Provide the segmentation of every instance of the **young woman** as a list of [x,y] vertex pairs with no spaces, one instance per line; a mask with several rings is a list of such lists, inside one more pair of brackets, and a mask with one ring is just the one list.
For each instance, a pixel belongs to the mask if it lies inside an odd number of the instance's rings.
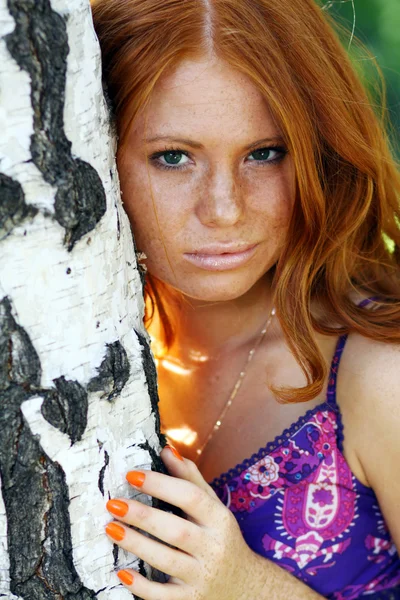
[[[111,540],[170,576],[168,583],[151,582],[131,569],[118,572],[121,580],[135,595],[146,600],[199,600],[400,598],[400,441],[400,251],[400,180],[380,118],[353,69],[326,12],[311,0],[94,0],[94,24],[101,44],[105,79],[119,134],[118,162],[124,205],[131,221],[138,249],[146,254],[147,323],[158,365],[161,421],[164,433],[178,449],[163,449],[162,456],[170,475],[153,472],[129,472],[127,478],[136,487],[183,510],[183,518],[125,499],[112,499],[106,506],[117,519],[106,527]],[[161,540],[146,537],[129,524]]]

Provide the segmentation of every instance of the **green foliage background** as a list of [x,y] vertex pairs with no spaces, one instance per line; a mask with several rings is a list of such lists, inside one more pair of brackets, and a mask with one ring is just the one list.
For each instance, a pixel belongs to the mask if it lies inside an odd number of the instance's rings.
[[[387,87],[387,96],[388,116],[394,127],[391,137],[392,141],[400,157],[400,0],[354,0],[354,11],[351,0],[342,0],[344,1],[322,2],[326,10],[349,29],[349,42],[351,37],[355,12],[355,34],[367,47],[375,57],[383,73]],[[366,73],[370,88],[376,88],[376,76],[374,77],[371,61],[360,60],[360,55],[354,46],[350,46],[350,54],[356,62],[357,67],[361,65]]]

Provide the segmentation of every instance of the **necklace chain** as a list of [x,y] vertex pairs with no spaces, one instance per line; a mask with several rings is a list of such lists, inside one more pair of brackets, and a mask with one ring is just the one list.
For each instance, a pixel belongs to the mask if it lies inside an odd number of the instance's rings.
[[217,420],[211,429],[206,439],[200,448],[196,451],[199,458],[211,439],[220,428],[224,418],[228,410],[236,396],[241,386],[248,369],[248,367],[252,360],[265,335],[276,312],[274,307],[272,307],[270,314],[253,348],[249,352],[245,363],[243,367],[228,399]]

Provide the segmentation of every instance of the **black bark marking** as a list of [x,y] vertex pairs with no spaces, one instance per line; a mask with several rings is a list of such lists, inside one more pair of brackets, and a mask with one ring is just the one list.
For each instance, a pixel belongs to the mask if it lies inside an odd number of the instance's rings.
[[34,132],[31,138],[31,150],[33,161],[42,174],[45,181],[58,188],[55,199],[55,218],[66,231],[64,242],[70,252],[81,237],[94,228],[106,211],[106,198],[101,179],[93,167],[84,161],[71,157],[71,143],[65,135],[63,116],[64,109],[67,60],[69,49],[65,20],[57,13],[52,10],[49,0],[8,0],[8,8],[16,23],[16,29],[5,38],[8,50],[21,68],[28,72],[31,78],[31,100],[34,113]]
[[164,447],[167,442],[167,440],[164,435],[160,431],[160,417],[158,407],[159,398],[158,393],[157,374],[156,369],[149,345],[143,334],[136,330],[135,331],[141,347],[141,352],[144,372],[145,372],[146,379],[150,400],[155,417],[156,422],[155,425],[156,432],[159,437],[161,446]]
[[[153,358],[148,344],[145,337],[139,332],[135,330],[137,336],[141,346],[142,361],[147,383],[148,390],[153,411],[155,415],[155,429],[162,449],[167,444],[167,437],[160,431],[160,417],[158,407],[159,398],[158,395],[157,374]],[[169,474],[162,460],[150,444],[146,441],[137,445],[149,453],[151,460],[151,469],[160,473]],[[152,497],[152,506],[161,510],[167,511],[181,517],[183,516],[183,512],[177,507],[157,498]],[[155,580],[159,580],[157,574],[154,574]]]
[[[153,358],[148,344],[145,337],[139,332],[135,330],[137,336],[141,346],[142,359],[150,400],[155,417],[155,430],[162,448],[166,445],[167,439],[164,434],[160,432],[160,417],[158,407],[159,399],[158,395],[157,374]],[[146,441],[137,445],[145,450],[150,454],[151,462],[151,469],[161,473],[169,474],[162,460],[149,443]],[[179,508],[157,498],[153,497],[152,502],[153,506],[162,510],[170,511],[179,516],[183,514]]]
[[113,544],[113,555],[114,567],[117,568],[119,567],[118,563],[119,553],[119,548],[117,544]]
[[[96,598],[96,594],[82,584],[73,564],[72,555],[72,543],[70,531],[68,487],[61,466],[49,458],[40,446],[38,438],[33,435],[22,414],[21,404],[32,396],[48,394],[51,390],[40,389],[41,369],[39,358],[27,333],[15,320],[9,298],[3,298],[0,302],[0,461],[1,491],[5,506],[7,522],[7,540],[10,563],[11,592],[27,600],[88,600]],[[45,529],[45,539],[41,539],[43,525]]]
[[41,409],[42,416],[53,426],[70,437],[72,445],[77,441],[81,440],[87,425],[88,403],[87,393],[81,385],[75,381],[68,381],[63,376],[54,380],[56,390],[52,390],[46,393]]
[[[152,470],[162,473],[169,474],[161,458],[155,451],[146,439],[146,441],[138,444],[138,447],[146,451],[150,454],[152,465]],[[154,498],[155,501],[159,499]]]
[[104,477],[105,471],[109,463],[109,456],[107,452],[108,451],[105,451],[104,464],[100,471],[98,481],[98,486],[101,493],[104,498]]
[[147,576],[145,568],[145,564],[143,560],[141,559],[139,559],[138,566],[138,570],[141,575],[147,578]]
[[8,236],[16,225],[20,225],[25,219],[34,217],[38,211],[33,205],[26,204],[23,190],[20,183],[0,172],[0,241]]
[[117,239],[120,240],[120,231],[121,233],[120,221],[119,212],[117,203],[115,203],[115,206],[117,218]]
[[41,372],[40,362],[37,354],[27,334],[16,322],[12,314],[11,303],[7,296],[0,301],[0,391],[7,389],[10,384],[23,385],[25,390],[40,384]]
[[[151,469],[158,472],[165,474],[169,474],[162,460],[149,443],[147,441],[138,444],[138,447],[142,449],[147,451],[150,455],[151,459]],[[178,516],[183,516],[183,512],[177,507],[155,497],[152,497],[152,506],[161,510],[167,511],[172,513]]]
[[[142,292],[144,295],[146,279],[146,274],[147,270],[144,264],[142,266],[138,260],[138,254],[140,254],[137,247],[133,232],[131,225],[130,228],[132,240],[134,251],[136,261],[135,265],[138,270],[141,282]],[[130,262],[127,261],[129,266],[131,266]]]
[[97,370],[99,375],[91,379],[87,387],[88,391],[104,391],[102,398],[107,397],[108,402],[112,402],[121,392],[129,378],[130,370],[130,366],[126,351],[120,342],[117,341],[107,345],[106,355]]

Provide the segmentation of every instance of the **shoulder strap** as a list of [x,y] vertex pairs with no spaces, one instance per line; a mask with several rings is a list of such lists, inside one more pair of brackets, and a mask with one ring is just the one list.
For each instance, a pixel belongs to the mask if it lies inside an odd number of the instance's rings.
[[336,386],[338,370],[341,358],[348,336],[348,334],[343,334],[339,339],[337,343],[334,355],[331,363],[329,377],[328,382],[327,395],[326,400],[329,405],[333,406],[337,406],[336,397]]
[[[328,385],[326,399],[326,403],[336,412],[338,421],[338,427],[337,438],[339,450],[343,452],[343,428],[340,408],[337,403],[336,394],[336,388],[338,371],[342,354],[349,334],[345,334],[339,337],[331,364],[328,382]],[[364,299],[357,305],[362,308],[375,301],[380,299],[376,297]]]
[[[338,340],[333,358],[331,364],[328,382],[327,396],[326,400],[329,405],[333,406],[337,406],[336,395],[336,386],[338,371],[339,366],[341,358],[348,336],[348,334],[343,334]],[[380,299],[373,297],[371,298],[367,298],[361,301],[358,305],[361,309],[362,308],[375,301]]]

